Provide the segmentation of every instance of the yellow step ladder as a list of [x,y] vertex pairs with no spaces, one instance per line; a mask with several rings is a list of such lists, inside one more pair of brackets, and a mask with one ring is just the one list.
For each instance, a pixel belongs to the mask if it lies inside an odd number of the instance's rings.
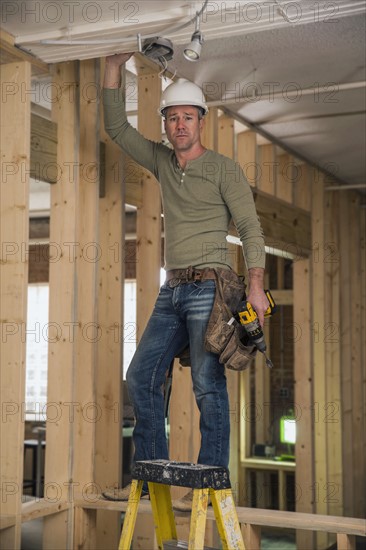
[[204,541],[208,500],[210,496],[221,541],[224,550],[245,550],[231,489],[228,469],[221,467],[161,460],[139,461],[134,464],[132,475],[133,479],[118,550],[130,550],[143,484],[147,481],[154,520],[156,537],[159,550],[163,550],[164,546],[171,548],[174,543],[176,548],[180,547],[177,538],[176,525],[172,505],[170,490],[171,485],[188,487],[194,489],[188,546],[188,550],[199,550],[204,549]]

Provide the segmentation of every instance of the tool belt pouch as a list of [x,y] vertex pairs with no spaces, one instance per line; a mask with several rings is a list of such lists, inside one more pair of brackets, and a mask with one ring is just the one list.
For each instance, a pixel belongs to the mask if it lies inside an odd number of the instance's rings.
[[248,346],[243,344],[240,338],[240,334],[242,330],[240,326],[236,325],[219,358],[220,363],[224,364],[226,368],[239,371],[244,370],[249,367],[253,359],[255,358],[257,350],[255,346]]
[[249,367],[256,354],[257,350],[255,346],[245,345],[242,340],[246,337],[245,329],[235,321],[231,324],[227,324],[245,294],[245,285],[243,280],[234,272],[230,270],[217,268],[216,272],[217,276],[216,283],[216,291],[215,300],[211,315],[205,337],[205,350],[218,354],[220,363],[224,364],[226,368],[239,371],[244,370]]

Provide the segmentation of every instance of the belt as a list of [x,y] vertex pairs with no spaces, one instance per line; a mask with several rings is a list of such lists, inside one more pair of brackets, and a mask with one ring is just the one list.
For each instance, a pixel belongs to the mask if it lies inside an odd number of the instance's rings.
[[216,280],[216,274],[215,270],[211,268],[207,268],[199,269],[189,266],[188,268],[168,270],[166,274],[166,281],[168,286],[172,288],[181,284],[210,279]]

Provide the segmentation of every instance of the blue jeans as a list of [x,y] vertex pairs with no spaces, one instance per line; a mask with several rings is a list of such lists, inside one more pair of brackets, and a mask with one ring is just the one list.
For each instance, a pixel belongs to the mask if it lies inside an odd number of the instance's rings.
[[206,351],[204,347],[204,338],[215,296],[215,280],[205,280],[199,282],[187,283],[171,288],[165,283],[161,288],[153,311],[127,372],[127,384],[136,419],[133,435],[135,450],[134,460],[169,459],[165,429],[164,402],[164,385],[167,372],[174,357],[189,344],[190,352],[193,389],[200,414],[201,446],[197,463],[228,467],[230,427],[229,418],[229,406],[224,366],[218,362],[218,355]]

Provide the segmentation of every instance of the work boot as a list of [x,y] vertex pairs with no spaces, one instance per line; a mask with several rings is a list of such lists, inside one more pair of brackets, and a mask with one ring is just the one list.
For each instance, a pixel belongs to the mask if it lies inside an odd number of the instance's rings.
[[193,489],[192,489],[182,497],[179,499],[177,499],[172,502],[172,506],[174,510],[185,512],[189,512],[192,510],[193,494]]
[[[194,492],[192,488],[191,490],[182,497],[179,499],[177,499],[172,502],[172,506],[174,510],[185,512],[190,512],[192,509],[193,498]],[[211,506],[211,500],[209,496],[208,501],[208,506]]]
[[[102,492],[102,496],[107,500],[114,501],[128,501],[130,495],[132,484],[130,483],[123,488],[111,487]],[[141,495],[141,499],[148,499],[148,491],[143,488]]]

